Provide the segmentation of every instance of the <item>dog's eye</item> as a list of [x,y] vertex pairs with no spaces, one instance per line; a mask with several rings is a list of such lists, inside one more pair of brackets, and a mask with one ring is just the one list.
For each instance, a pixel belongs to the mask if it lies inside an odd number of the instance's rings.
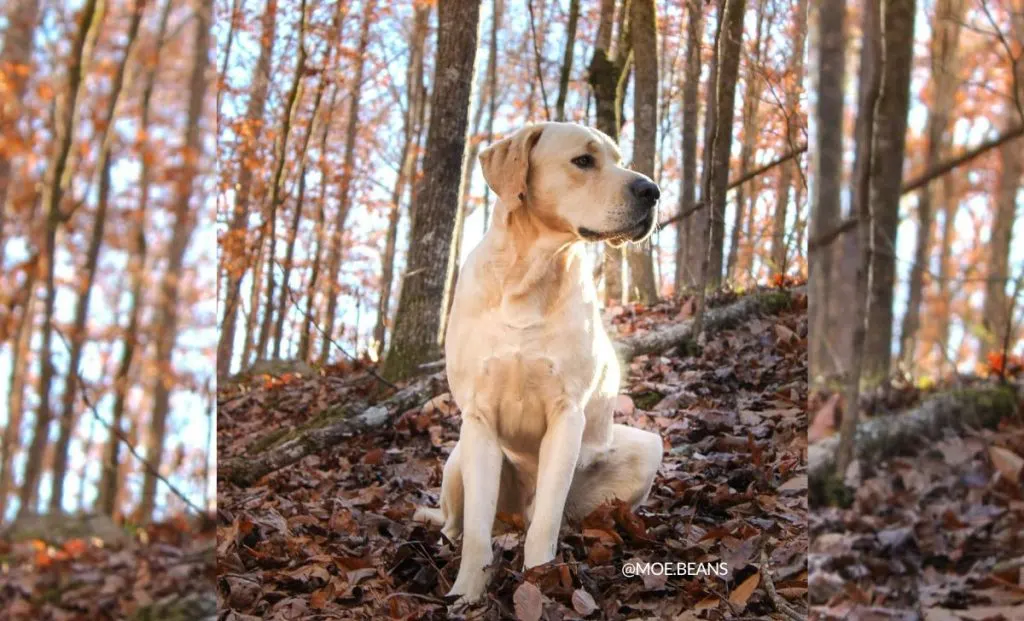
[[589,154],[585,154],[574,158],[570,161],[579,168],[584,169],[589,169],[595,167],[595,160],[593,156]]

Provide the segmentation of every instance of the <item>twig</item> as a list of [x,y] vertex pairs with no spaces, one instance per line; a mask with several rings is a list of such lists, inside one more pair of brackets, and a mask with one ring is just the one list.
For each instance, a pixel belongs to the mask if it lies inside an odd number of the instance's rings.
[[[89,385],[75,368],[73,371],[81,388],[80,392],[84,403],[90,411],[93,417],[127,447],[129,451],[144,467],[148,471],[167,486],[170,491],[181,500],[198,515],[203,515],[207,512],[194,503],[178,488],[159,472],[159,469],[146,459],[142,457],[133,444],[122,431],[106,421],[99,413],[96,407],[87,395],[86,389]],[[53,327],[55,331],[66,347],[70,348],[70,344],[59,328]]]
[[760,571],[764,586],[773,604],[776,609],[795,621],[805,621],[805,618],[785,601],[777,592],[771,575],[769,562],[767,551],[762,547],[760,555],[761,564]]

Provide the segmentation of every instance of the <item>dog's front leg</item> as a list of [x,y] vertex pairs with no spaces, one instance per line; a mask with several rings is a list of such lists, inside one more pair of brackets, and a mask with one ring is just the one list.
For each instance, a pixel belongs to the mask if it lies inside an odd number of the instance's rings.
[[458,575],[449,595],[461,595],[460,602],[476,601],[483,595],[490,575],[485,569],[492,561],[491,535],[497,507],[502,459],[502,452],[492,429],[472,411],[463,414],[460,436],[462,474],[464,493],[462,555]]
[[555,556],[559,531],[567,499],[580,451],[585,422],[582,410],[576,406],[570,406],[558,414],[541,441],[533,518],[530,524],[525,541],[524,566],[528,568],[551,561]]

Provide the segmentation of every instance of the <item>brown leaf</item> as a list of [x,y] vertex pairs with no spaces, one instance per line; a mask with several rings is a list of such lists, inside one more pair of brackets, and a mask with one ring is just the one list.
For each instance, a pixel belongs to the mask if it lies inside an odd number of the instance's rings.
[[543,601],[544,597],[538,587],[529,582],[523,582],[516,590],[513,596],[513,600],[516,616],[519,621],[538,621],[541,617],[543,610]]
[[572,602],[574,610],[581,615],[588,616],[597,609],[597,605],[593,597],[586,591],[582,589],[576,589],[573,593],[572,598]]
[[1016,485],[1020,485],[1022,471],[1024,468],[1024,459],[1015,453],[1005,448],[997,446],[993,446],[989,448],[989,454],[994,466],[1001,474],[1005,478],[1009,480]]
[[750,597],[760,582],[760,572],[757,571],[745,580],[733,590],[729,597],[729,601],[741,611],[745,608]]

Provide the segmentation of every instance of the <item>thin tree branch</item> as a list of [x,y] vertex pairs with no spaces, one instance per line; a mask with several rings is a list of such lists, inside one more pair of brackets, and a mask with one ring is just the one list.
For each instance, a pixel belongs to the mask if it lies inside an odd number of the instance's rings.
[[527,5],[529,16],[529,21],[534,52],[537,77],[539,84],[546,121],[551,121],[550,109],[549,109],[542,71],[541,54],[538,45],[536,30],[533,4],[533,0],[528,0]]

